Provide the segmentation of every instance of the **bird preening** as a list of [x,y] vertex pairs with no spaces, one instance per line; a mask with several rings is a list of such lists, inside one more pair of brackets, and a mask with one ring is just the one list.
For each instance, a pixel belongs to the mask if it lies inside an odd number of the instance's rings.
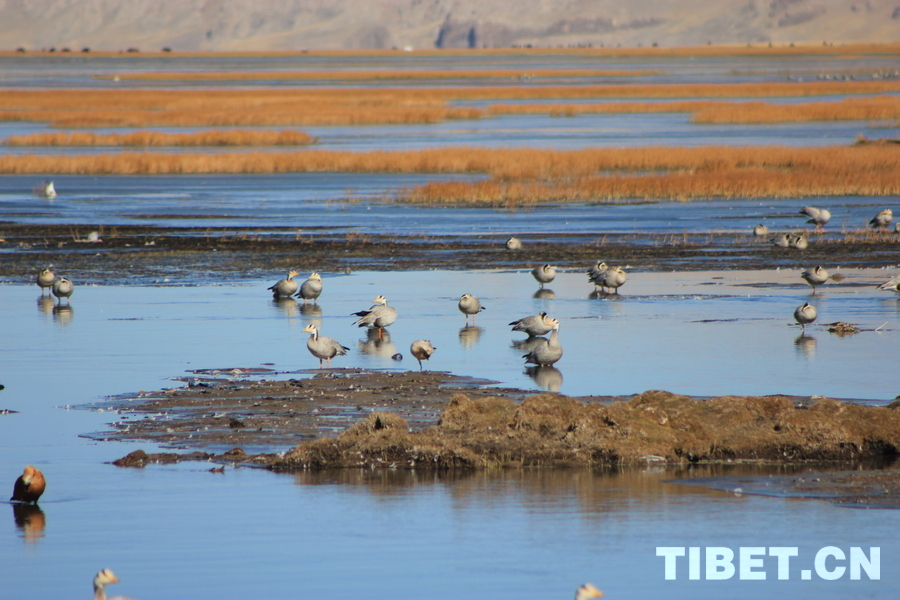
[[42,472],[30,465],[25,467],[22,475],[18,477],[14,484],[14,489],[10,501],[15,502],[32,503],[36,503],[44,492],[46,487],[46,483]]

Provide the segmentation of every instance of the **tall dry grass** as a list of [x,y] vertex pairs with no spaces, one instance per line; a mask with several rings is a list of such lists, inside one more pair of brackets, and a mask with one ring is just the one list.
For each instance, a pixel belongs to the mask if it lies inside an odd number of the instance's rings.
[[293,152],[255,152],[219,154],[191,154],[127,153],[87,156],[0,156],[0,173],[21,174],[181,174],[323,172],[434,173],[464,173],[489,175],[488,181],[432,183],[400,193],[399,200],[422,203],[473,203],[506,206],[520,206],[538,203],[578,201],[601,202],[628,199],[671,199],[759,197],[805,197],[821,195],[900,195],[900,145],[864,145],[844,147],[806,148],[764,147],[736,148],[732,147],[595,149],[565,151],[521,149],[448,148],[397,152],[348,152],[313,150]]
[[[26,121],[46,123],[58,128],[109,127],[237,127],[438,123],[450,119],[476,119],[483,116],[483,111],[475,108],[454,108],[447,103],[456,100],[562,100],[614,98],[713,98],[887,93],[900,91],[900,81],[841,82],[824,81],[807,83],[785,82],[779,83],[660,85],[461,87],[393,89],[368,89],[362,94],[341,87],[309,90],[70,90],[64,95],[52,90],[0,90],[0,121]],[[691,100],[662,104],[628,102],[577,106],[560,105],[554,109],[559,114],[575,114],[579,111],[646,112],[666,110],[696,112],[698,122],[711,122],[718,118],[740,118],[740,113],[746,109],[748,115],[762,114],[770,107],[761,103],[756,107],[741,103],[718,105],[708,100]],[[813,104],[810,113],[825,119],[829,111],[845,114],[872,115],[891,113],[890,98],[849,100],[834,106]],[[545,110],[536,108],[494,105],[492,114]],[[772,106],[770,112],[801,117],[805,110]],[[884,118],[878,116],[832,118]]]
[[297,131],[245,131],[208,131],[192,133],[170,133],[143,131],[124,134],[97,134],[92,132],[44,133],[9,137],[3,142],[9,146],[105,146],[128,147],[209,147],[300,146],[313,143],[314,138],[305,132]]

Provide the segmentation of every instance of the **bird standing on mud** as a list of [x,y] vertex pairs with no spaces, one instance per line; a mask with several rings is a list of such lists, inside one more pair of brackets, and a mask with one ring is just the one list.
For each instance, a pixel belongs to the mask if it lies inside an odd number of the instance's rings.
[[563,354],[563,350],[559,342],[558,336],[560,323],[555,319],[549,319],[544,323],[553,329],[549,339],[543,339],[527,354],[522,356],[526,359],[526,363],[531,363],[540,366],[550,366],[560,360]]
[[819,265],[807,269],[801,273],[801,277],[810,285],[813,287],[813,294],[815,294],[816,286],[824,284],[830,277],[827,271]]
[[545,264],[533,269],[531,273],[536,280],[540,283],[543,289],[544,284],[552,282],[556,275],[556,267],[546,264]]
[[382,295],[380,295],[373,300],[373,306],[366,310],[352,314],[361,318],[353,323],[359,327],[378,328],[378,338],[382,337],[384,329],[394,323],[397,317],[397,310],[387,305],[387,299]]
[[321,277],[318,272],[313,272],[300,286],[299,291],[296,296],[303,299],[305,305],[309,299],[315,304],[318,297],[321,295],[323,288]]
[[467,293],[461,296],[458,305],[459,310],[466,316],[466,323],[468,326],[468,320],[470,314],[472,317],[472,323],[474,326],[477,313],[485,309],[477,298]]
[[806,325],[815,321],[817,317],[817,311],[815,307],[808,303],[806,303],[794,310],[794,317],[797,323],[801,324],[804,333]]
[[45,289],[49,292],[55,280],[55,275],[49,268],[45,268],[40,272],[36,278],[36,283],[41,288],[42,296]]
[[320,360],[320,368],[323,366],[321,361],[326,360],[329,368],[331,358],[338,355],[345,355],[350,350],[331,338],[323,336],[319,336],[317,328],[310,323],[302,332],[311,334],[307,342],[307,346],[311,354]]
[[276,299],[283,297],[289,298],[298,291],[298,283],[292,279],[299,273],[294,270],[290,270],[288,273],[286,278],[280,280],[267,289],[273,292],[273,297]]
[[410,353],[418,360],[421,372],[423,369],[422,360],[428,360],[436,349],[429,340],[415,340],[410,347]]
[[9,501],[16,502],[36,503],[45,490],[46,484],[43,474],[37,469],[30,465],[25,467],[22,475],[15,480],[13,494]]
[[888,230],[890,224],[893,220],[893,216],[892,209],[888,208],[881,211],[868,222],[874,229],[883,229]]
[[826,209],[821,209],[811,206],[805,206],[798,212],[810,218],[806,223],[815,224],[815,230],[824,229],[824,225],[831,219],[831,213]]

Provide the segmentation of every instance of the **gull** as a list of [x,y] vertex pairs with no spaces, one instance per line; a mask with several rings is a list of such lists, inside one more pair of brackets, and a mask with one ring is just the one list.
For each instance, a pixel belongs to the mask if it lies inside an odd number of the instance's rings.
[[280,280],[268,289],[272,291],[275,298],[284,297],[289,297],[298,291],[298,283],[292,279],[294,276],[298,275],[298,272],[292,269],[288,273],[286,278]]
[[544,263],[544,265],[537,267],[530,272],[536,280],[543,286],[544,284],[549,283],[556,277],[556,267]]
[[54,280],[51,290],[54,296],[56,296],[61,303],[62,298],[66,298],[68,304],[68,299],[73,293],[74,287],[71,281],[64,277],[61,277]]
[[323,288],[321,278],[317,272],[313,272],[300,286],[299,292],[295,295],[303,299],[305,305],[308,300],[312,300],[314,304],[321,293]]
[[815,225],[815,230],[824,229],[824,225],[830,220],[831,216],[830,212],[826,209],[821,209],[811,206],[803,206],[799,212],[810,218],[807,222]]
[[317,328],[310,323],[302,332],[311,334],[307,342],[307,346],[311,354],[320,360],[320,369],[322,366],[322,361],[326,360],[330,369],[330,359],[337,355],[346,355],[349,348],[343,346],[331,338],[323,336],[319,336]]
[[380,295],[373,300],[373,306],[366,310],[352,314],[361,318],[353,323],[361,327],[378,328],[380,338],[383,333],[383,329],[394,323],[397,317],[397,310],[387,305],[387,299],[382,295]]
[[797,323],[801,324],[804,333],[806,325],[815,321],[817,317],[817,311],[815,307],[809,303],[805,303],[794,310],[794,317]]
[[527,354],[523,355],[527,363],[531,363],[540,366],[550,366],[557,362],[563,356],[563,350],[559,342],[558,335],[560,325],[558,320],[554,319],[548,319],[545,323],[553,329],[549,339],[541,341]]
[[41,289],[43,295],[45,289],[49,291],[52,286],[55,279],[55,275],[49,268],[45,268],[40,272],[36,278],[36,283]]
[[421,372],[422,370],[422,360],[428,360],[436,349],[429,340],[417,340],[412,343],[410,347],[410,353],[418,360]]
[[542,336],[552,331],[552,327],[547,325],[544,320],[547,318],[547,313],[542,311],[536,315],[529,316],[507,324],[512,327],[512,331],[519,331],[527,333],[529,337]]
[[873,228],[878,229],[882,228],[888,231],[890,223],[893,221],[893,214],[891,209],[887,208],[878,213],[874,218],[869,221],[869,223]]
[[481,304],[479,300],[470,294],[466,293],[460,297],[458,305],[459,310],[466,316],[466,324],[468,324],[469,315],[472,315],[472,323],[475,324],[477,313],[486,309]]

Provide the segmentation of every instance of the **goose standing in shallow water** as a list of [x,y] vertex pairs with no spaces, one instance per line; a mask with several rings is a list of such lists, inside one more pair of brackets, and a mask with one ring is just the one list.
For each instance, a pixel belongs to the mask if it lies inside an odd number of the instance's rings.
[[881,211],[872,219],[868,223],[875,229],[882,229],[888,230],[890,224],[893,220],[893,216],[892,209],[888,208]]
[[436,349],[429,340],[417,340],[412,343],[410,347],[410,353],[418,360],[421,372],[423,369],[422,360],[428,360]]
[[305,305],[309,299],[315,304],[323,289],[321,278],[317,272],[313,272],[300,286],[297,296],[298,297],[303,299]]
[[61,303],[62,298],[66,298],[68,304],[68,298],[73,294],[74,286],[71,281],[64,277],[61,277],[54,280],[51,290],[54,296],[56,296]]
[[45,490],[46,484],[43,474],[37,469],[30,465],[25,467],[22,475],[15,480],[13,494],[9,501],[18,502],[36,503]]
[[527,333],[531,337],[541,336],[550,332],[553,328],[545,323],[547,317],[547,313],[542,311],[536,315],[526,317],[507,324],[512,327],[512,331],[519,331]]
[[373,300],[373,306],[366,310],[352,314],[361,318],[353,323],[361,327],[378,328],[380,338],[383,333],[383,329],[394,323],[397,317],[397,310],[387,305],[387,299],[382,295],[380,295]]
[[458,305],[459,310],[466,316],[466,323],[468,326],[468,319],[470,314],[472,317],[472,324],[475,325],[475,317],[477,313],[485,309],[481,304],[479,300],[470,294],[466,293],[461,296]]
[[41,288],[42,296],[45,289],[49,292],[52,287],[55,277],[54,273],[47,268],[45,268],[40,272],[36,278],[36,283]]
[[794,317],[797,323],[801,324],[804,333],[806,325],[815,321],[817,317],[817,311],[815,307],[808,303],[806,303],[794,310]]
[[113,572],[109,569],[103,569],[97,573],[93,581],[93,585],[94,593],[93,600],[131,600],[130,598],[122,596],[117,596],[109,598],[106,595],[104,587],[106,585],[119,582],[119,580]]
[[824,229],[824,225],[830,220],[831,216],[830,212],[826,209],[821,209],[811,206],[805,206],[798,212],[810,218],[806,223],[815,224],[815,230]]
[[330,369],[330,359],[337,355],[345,355],[350,350],[331,338],[323,336],[319,336],[317,328],[310,323],[302,332],[311,334],[307,342],[307,346],[311,354],[320,360],[320,367],[321,369],[323,360],[327,360],[327,365]]
[[563,350],[559,342],[558,336],[560,323],[555,319],[548,319],[545,323],[553,329],[549,339],[540,342],[527,354],[522,357],[526,359],[526,363],[531,363],[540,366],[550,366],[560,360],[563,354]]
[[618,288],[622,286],[627,281],[627,276],[624,270],[619,267],[612,267],[608,269],[604,278],[605,286],[613,289],[616,294],[618,294]]
[[294,270],[290,270],[288,273],[286,278],[280,280],[268,289],[272,291],[274,298],[285,297],[290,297],[297,292],[299,285],[292,279],[299,273]]
[[556,275],[556,267],[552,266],[548,264],[544,264],[532,270],[531,273],[536,280],[541,284],[541,288],[545,284],[553,281]]
[[829,274],[824,268],[819,265],[817,265],[808,269],[801,273],[801,277],[810,285],[813,287],[813,293],[814,295],[816,286],[824,284],[829,278]]

